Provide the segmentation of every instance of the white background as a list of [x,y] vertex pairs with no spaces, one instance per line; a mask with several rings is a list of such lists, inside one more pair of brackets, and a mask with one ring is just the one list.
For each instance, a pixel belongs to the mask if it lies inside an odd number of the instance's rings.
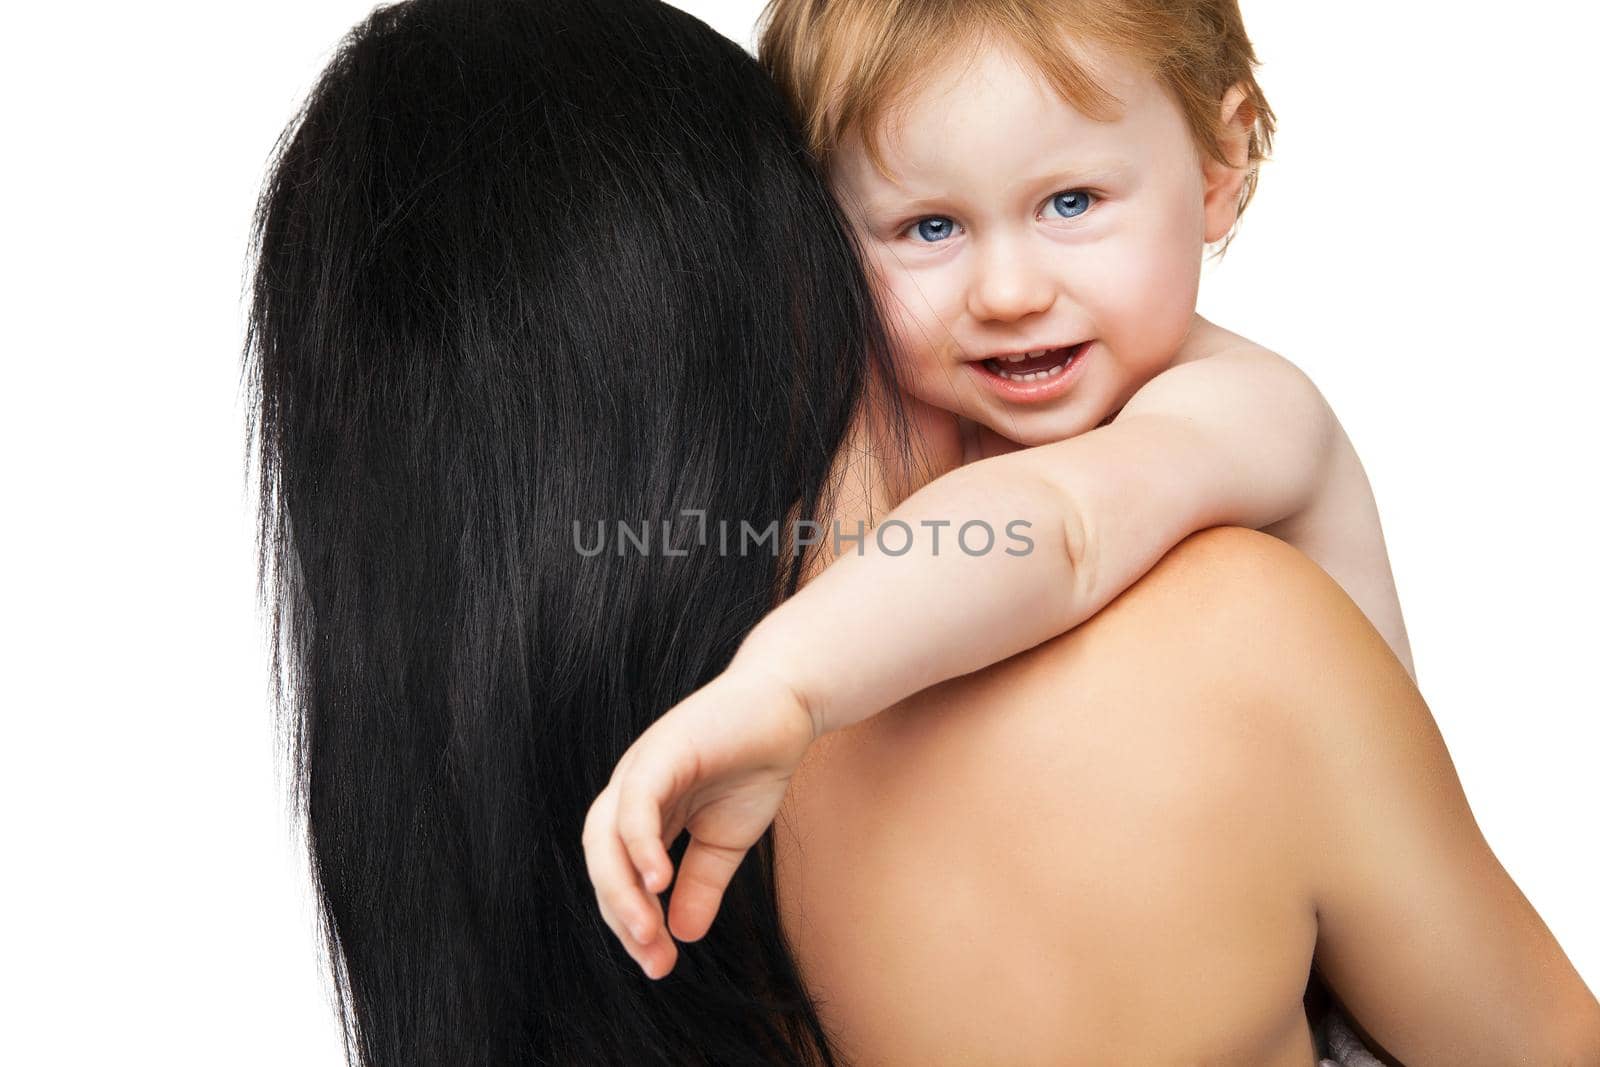
[[[26,4],[7,11],[0,209],[4,587],[4,914],[0,1058],[10,1063],[337,1064],[341,1060],[270,730],[261,624],[255,612],[239,368],[245,230],[270,146],[343,31],[367,11],[365,0],[278,0],[274,2]],[[1420,678],[1488,839],[1587,979],[1600,989],[1600,851],[1594,847],[1600,717],[1593,669],[1600,573],[1594,548],[1597,241],[1593,7],[1560,2],[1317,5],[1245,0],[1244,11],[1283,132],[1233,250],[1207,273],[1201,312],[1297,361],[1323,387],[1363,458],[1380,504]],[[757,1],[685,4],[731,36],[748,43]]]

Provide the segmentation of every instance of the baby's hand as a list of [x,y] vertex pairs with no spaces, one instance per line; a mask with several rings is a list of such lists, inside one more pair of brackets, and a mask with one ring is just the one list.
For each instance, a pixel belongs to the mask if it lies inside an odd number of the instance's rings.
[[[657,719],[622,755],[607,786],[591,805],[582,833],[587,865],[603,919],[650,978],[662,978],[672,970],[678,954],[673,939],[696,941],[708,931],[738,864],[774,819],[791,777],[816,734],[810,712],[795,690],[764,670],[735,664]],[[674,880],[667,849],[686,828],[691,835],[670,901],[670,933],[664,935],[660,903],[656,896]]]

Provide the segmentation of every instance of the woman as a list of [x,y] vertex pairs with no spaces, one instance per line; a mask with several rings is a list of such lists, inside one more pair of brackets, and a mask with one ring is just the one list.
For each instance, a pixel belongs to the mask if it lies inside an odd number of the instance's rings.
[[[632,968],[593,905],[577,830],[617,759],[661,710],[718,675],[762,612],[801,578],[789,552],[712,552],[691,524],[660,526],[690,510],[704,525],[835,514],[852,505],[851,432],[883,408],[863,406],[867,382],[891,376],[844,228],[803,159],[774,92],[747,56],[688,17],[656,3],[614,1],[417,0],[378,11],[346,41],[286,138],[260,207],[251,345],[263,494],[262,533],[300,791],[351,1060],[371,1064],[834,1062],[827,1034],[798,969],[850,966],[852,945],[815,940],[793,912],[850,884],[788,851],[781,897],[766,844],[732,876],[714,929],[658,984]],[[819,768],[794,815],[814,830],[847,825],[826,807],[829,779]],[[593,553],[593,531],[623,522],[634,536]],[[1182,583],[1154,584],[1153,606],[1169,617]],[[1138,669],[1137,643],[1127,642],[1122,665]]]

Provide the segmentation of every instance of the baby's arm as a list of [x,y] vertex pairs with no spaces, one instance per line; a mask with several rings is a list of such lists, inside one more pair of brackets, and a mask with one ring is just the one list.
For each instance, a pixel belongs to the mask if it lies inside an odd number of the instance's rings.
[[[1078,625],[1129,587],[1185,535],[1214,525],[1237,525],[1260,529],[1294,516],[1314,499],[1326,478],[1336,423],[1324,399],[1299,368],[1263,349],[1230,351],[1179,365],[1154,378],[1129,400],[1113,423],[1073,438],[971,463],[936,480],[906,500],[884,520],[903,522],[912,534],[904,555],[885,554],[869,531],[860,555],[852,548],[751,631],[730,668],[748,666],[782,678],[810,711],[816,735],[851,725],[930,685],[991,665]],[[995,532],[993,548],[971,556],[956,541],[961,527],[979,520]],[[904,529],[886,530],[882,542],[893,551],[907,542]],[[1006,535],[1020,519],[1032,551]],[[966,542],[976,552],[986,540],[981,527],[973,527]]]
[[[704,937],[741,859],[767,829],[806,750],[819,735],[859,721],[932,684],[990,665],[1078,625],[1131,585],[1185,535],[1212,525],[1271,526],[1321,504],[1338,471],[1329,454],[1344,438],[1316,388],[1294,366],[1264,350],[1241,350],[1184,363],[1155,378],[1128,401],[1112,424],[1064,441],[981,460],[937,478],[889,514],[914,534],[903,555],[884,554],[869,533],[862,556],[850,550],[750,631],[727,670],[664,714],[630,746],[584,821],[584,847],[602,916],[647,974],[658,978],[674,968],[678,940]],[[991,551],[968,556],[957,541],[962,524],[982,520],[996,533]],[[684,830],[691,838],[677,871],[667,938],[658,894],[675,881],[668,849]],[[1033,551],[1011,556],[1007,525],[1027,521]],[[903,529],[883,538],[891,553],[906,541]],[[977,552],[986,539],[974,530],[967,543]]]

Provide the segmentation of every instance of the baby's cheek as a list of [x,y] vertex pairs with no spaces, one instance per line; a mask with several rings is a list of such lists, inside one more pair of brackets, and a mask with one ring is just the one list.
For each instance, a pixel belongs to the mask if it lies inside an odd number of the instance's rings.
[[948,338],[948,331],[935,307],[930,306],[929,294],[909,278],[903,268],[874,269],[874,279],[885,324],[905,372],[911,379],[908,386],[921,379],[942,378],[939,340]]
[[1102,259],[1095,277],[1098,328],[1103,339],[1132,362],[1143,365],[1171,359],[1192,321],[1198,289],[1198,263],[1192,264],[1159,246],[1131,249],[1129,254]]

